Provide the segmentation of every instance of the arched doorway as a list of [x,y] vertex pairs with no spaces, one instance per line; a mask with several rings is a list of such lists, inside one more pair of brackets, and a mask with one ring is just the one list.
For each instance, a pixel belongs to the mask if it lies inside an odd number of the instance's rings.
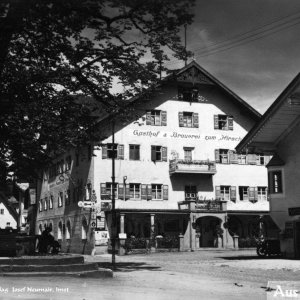
[[222,220],[217,217],[211,216],[204,216],[206,217],[201,217],[197,219],[195,224],[196,236],[199,242],[198,246],[202,248],[205,247],[213,248],[214,247],[223,247],[223,243],[222,239],[223,235],[223,231],[221,228]]

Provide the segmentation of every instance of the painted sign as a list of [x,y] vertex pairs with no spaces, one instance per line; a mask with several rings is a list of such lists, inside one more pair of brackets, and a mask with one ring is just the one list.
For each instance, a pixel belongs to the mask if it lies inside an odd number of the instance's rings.
[[140,130],[133,130],[132,133],[133,136],[143,137],[156,138],[160,138],[181,139],[189,139],[203,141],[224,141],[235,142],[239,142],[243,139],[241,138],[243,137],[224,134],[216,134],[212,135],[198,134],[184,133],[173,131],[174,132],[160,131],[156,131],[150,130],[146,131]]

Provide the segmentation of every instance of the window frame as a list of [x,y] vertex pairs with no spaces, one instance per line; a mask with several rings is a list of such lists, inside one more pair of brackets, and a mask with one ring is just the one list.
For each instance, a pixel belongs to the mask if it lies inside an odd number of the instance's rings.
[[[283,169],[279,168],[271,168],[273,169],[268,169],[268,178],[269,190],[269,194],[273,196],[273,197],[277,195],[281,196],[284,195],[284,189],[285,191],[284,182],[284,174]],[[275,191],[275,180],[274,175],[275,173],[280,174],[280,179],[279,177],[280,185],[280,189],[277,191]]]
[[[129,160],[138,161],[140,160],[140,145],[138,144],[129,144]],[[135,154],[136,155],[136,153],[138,158],[134,158]],[[134,149],[131,148],[134,147]]]
[[[221,200],[226,201],[230,201],[231,199],[230,191],[231,187],[232,186],[224,185],[220,185],[220,192]],[[228,194],[228,198],[225,197],[226,194],[227,196],[227,193],[223,195],[223,192],[226,192],[226,189],[228,189]]]
[[195,185],[186,185],[185,188],[185,200],[190,199],[197,199],[198,192],[197,190],[197,186]]
[[58,194],[58,207],[63,207],[63,193],[61,190]]
[[[264,186],[258,186],[257,189],[257,200],[260,201],[267,201],[268,199],[268,188]],[[260,189],[264,189],[264,193],[266,194],[260,193]]]
[[[129,183],[129,195],[130,199],[136,199],[140,200],[141,198],[141,184],[139,183]],[[138,187],[138,192],[136,188],[136,187]],[[133,196],[132,193],[132,188],[133,190]]]
[[[151,200],[163,200],[163,184],[160,184],[155,183],[151,184]],[[161,198],[157,197],[159,194],[160,192]],[[154,195],[155,197],[152,196]]]
[[249,186],[239,186],[239,200],[242,201],[249,201],[250,197],[249,199]]

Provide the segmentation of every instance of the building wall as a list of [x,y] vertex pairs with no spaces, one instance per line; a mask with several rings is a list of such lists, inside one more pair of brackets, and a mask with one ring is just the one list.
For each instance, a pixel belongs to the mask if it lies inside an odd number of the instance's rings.
[[16,221],[11,215],[5,206],[1,201],[0,204],[0,210],[3,211],[3,214],[0,214],[0,228],[3,229],[7,226],[7,223],[11,224],[8,227],[17,228],[17,223]]
[[[169,161],[176,153],[180,159],[185,157],[183,147],[194,147],[193,160],[215,160],[215,149],[234,149],[237,144],[254,124],[253,120],[243,113],[230,97],[220,92],[217,88],[203,89],[203,102],[193,103],[176,100],[177,88],[171,86],[161,91],[159,95],[153,98],[147,103],[137,109],[141,117],[137,122],[131,122],[124,128],[116,126],[115,143],[124,144],[124,160],[115,160],[116,182],[123,183],[123,176],[127,177],[127,183],[134,183],[153,184],[157,183],[169,185],[169,201],[126,201],[117,200],[116,208],[163,209],[178,209],[177,202],[184,200],[184,185],[197,185],[199,196],[208,199],[215,199],[215,186],[222,185],[230,185],[238,187],[239,185],[250,186],[267,186],[267,169],[263,166],[251,165],[217,164],[217,175],[197,174],[181,174],[169,175]],[[98,198],[100,198],[100,183],[111,182],[111,159],[102,159],[102,150],[95,150],[95,188]],[[167,126],[155,126],[145,125],[146,109],[154,109],[167,111]],[[178,112],[191,112],[199,113],[199,128],[189,128],[179,127]],[[229,203],[229,210],[261,210],[268,211],[269,206],[267,200],[262,203],[245,203],[237,199],[236,203]],[[218,114],[225,114],[234,116],[233,130],[214,130],[214,116]],[[168,162],[151,162],[151,145],[159,145],[167,147],[168,155]],[[129,161],[129,144],[140,144],[140,161]],[[113,140],[107,131],[108,138],[102,143],[109,143]]]

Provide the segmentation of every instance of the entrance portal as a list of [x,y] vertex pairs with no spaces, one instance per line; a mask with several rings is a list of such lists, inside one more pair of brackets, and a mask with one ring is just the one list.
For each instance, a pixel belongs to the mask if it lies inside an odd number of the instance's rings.
[[223,231],[221,228],[221,219],[211,216],[204,216],[206,217],[201,217],[196,220],[196,237],[199,241],[199,247],[223,247],[222,237],[223,235]]

